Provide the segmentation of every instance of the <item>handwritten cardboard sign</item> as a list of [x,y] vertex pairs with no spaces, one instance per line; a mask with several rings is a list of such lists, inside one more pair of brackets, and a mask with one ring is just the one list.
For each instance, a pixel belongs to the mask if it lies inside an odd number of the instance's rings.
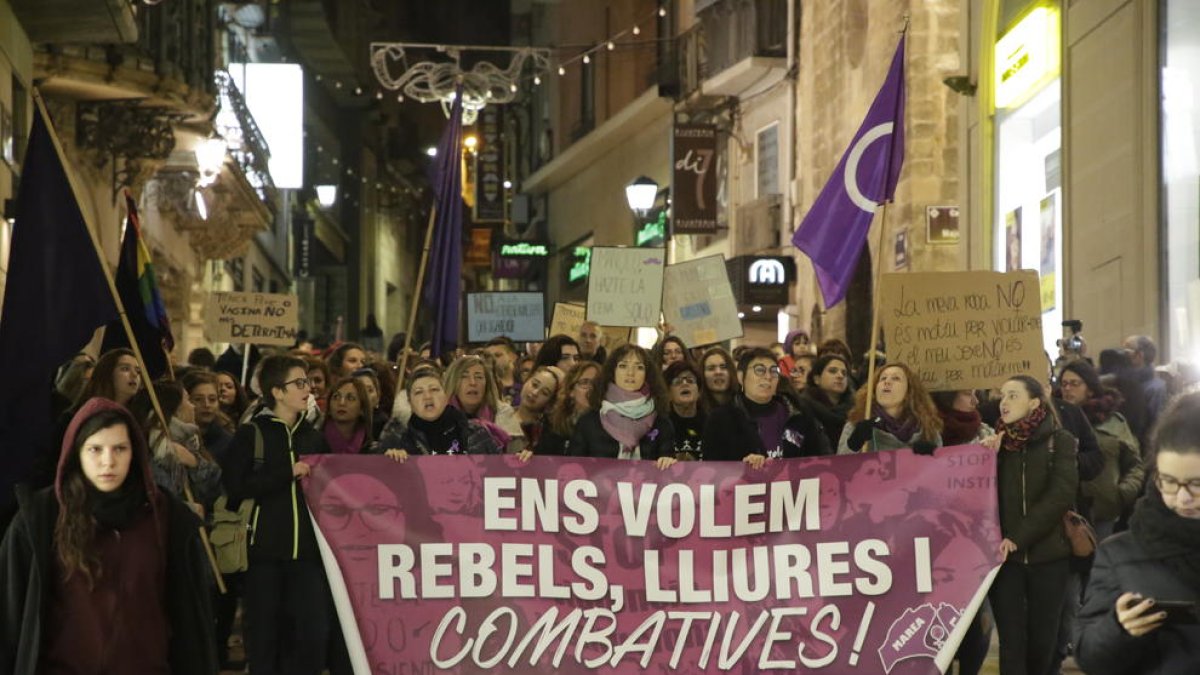
[[593,247],[586,317],[602,325],[637,327],[656,326],[660,320],[665,262],[665,248],[637,248]]
[[[570,303],[555,303],[547,336],[562,334],[568,335],[578,341],[582,325],[586,319],[586,306],[582,304]],[[625,327],[601,326],[601,345],[611,352],[615,348],[630,341],[632,331]]]
[[883,276],[881,317],[889,362],[903,362],[917,372],[929,390],[983,389],[997,387],[1013,375],[1028,374],[1045,383],[1048,369],[1043,343],[1039,279],[1035,272],[1026,270],[1006,273],[985,271],[967,272],[887,274]]
[[264,345],[290,346],[294,344],[299,323],[298,299],[296,295],[234,292],[220,292],[211,294],[205,311],[207,336],[214,342],[250,343]]
[[666,322],[672,326],[672,332],[692,348],[743,336],[743,330],[723,255],[714,255],[668,266],[665,272],[663,309]]
[[467,333],[468,342],[475,343],[485,342],[499,336],[505,336],[515,341],[539,341],[543,339],[543,327],[545,323],[544,295],[540,292],[485,292],[481,293],[468,293],[466,299]]

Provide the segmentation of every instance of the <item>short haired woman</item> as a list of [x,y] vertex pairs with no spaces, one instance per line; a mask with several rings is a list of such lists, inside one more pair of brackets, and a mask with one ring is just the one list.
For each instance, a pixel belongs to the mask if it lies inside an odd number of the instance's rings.
[[442,379],[436,370],[424,368],[415,371],[407,384],[407,392],[413,413],[406,429],[402,429],[390,424],[378,446],[388,457],[402,462],[412,454],[445,455],[470,454],[497,454],[503,449],[479,421],[471,419],[462,411],[449,405],[449,397]]
[[850,376],[848,363],[841,355],[830,353],[816,358],[808,374],[806,386],[801,390],[801,398],[822,425],[829,440],[831,448],[837,448],[843,428],[855,401],[854,392],[850,385]]

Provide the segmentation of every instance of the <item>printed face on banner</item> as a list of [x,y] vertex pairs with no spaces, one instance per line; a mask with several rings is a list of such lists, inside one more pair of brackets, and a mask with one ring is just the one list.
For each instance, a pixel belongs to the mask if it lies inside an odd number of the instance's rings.
[[880,674],[937,672],[948,665],[999,561],[994,452],[976,446],[945,449],[932,458],[904,451],[774,462],[750,479],[742,465],[683,461],[662,472],[650,462],[540,457],[523,464],[514,457],[412,457],[404,464],[373,456],[318,456],[305,488],[352,657],[370,672],[470,673],[490,670],[527,673],[722,672],[750,673],[773,669]]

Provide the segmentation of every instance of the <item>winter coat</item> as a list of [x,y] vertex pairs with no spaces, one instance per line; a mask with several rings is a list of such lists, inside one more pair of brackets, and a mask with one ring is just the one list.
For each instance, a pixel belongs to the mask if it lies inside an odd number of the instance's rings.
[[997,466],[999,507],[1002,535],[1017,544],[1017,550],[1009,556],[1008,561],[1028,564],[1064,560],[1070,556],[1070,548],[1064,532],[1063,517],[1074,503],[1078,486],[1078,468],[1076,458],[1076,440],[1070,433],[1058,427],[1053,415],[1048,415],[1020,451],[999,450]]
[[[620,445],[602,426],[599,411],[589,410],[579,418],[567,449],[568,454],[574,456],[607,458],[618,459],[620,454]],[[639,441],[640,460],[656,460],[661,457],[674,457],[675,432],[667,414],[662,414],[657,416],[653,426]]]
[[[207,458],[202,451],[203,442],[198,427],[172,416],[169,425],[169,437],[165,437],[157,427],[150,432],[150,445],[152,449],[153,471],[156,483],[181,499],[186,499],[185,485],[190,485],[194,499],[208,511],[221,492],[221,468],[216,462]],[[177,457],[172,442],[181,444],[196,457],[196,467],[187,467]]]
[[[905,442],[886,430],[876,427],[873,432],[872,436],[862,448],[860,452],[894,450],[910,448],[919,441],[924,440],[922,433],[918,428],[909,441]],[[855,454],[849,447],[849,440],[854,430],[855,423],[847,422],[843,428],[837,447],[837,455]],[[931,440],[937,448],[943,446],[941,434],[935,434]]]
[[[1137,592],[1147,598],[1200,602],[1200,589],[1190,587],[1166,565],[1148,553],[1132,532],[1127,531],[1109,538],[1098,549],[1082,606],[1078,613],[1074,638],[1076,661],[1088,675],[1194,675],[1200,672],[1200,625],[1166,624],[1146,635],[1134,638],[1116,620],[1115,603],[1124,592]],[[1200,544],[1195,554],[1200,555]]]
[[[328,447],[323,437],[301,415],[291,427],[265,407],[237,430],[228,452],[229,460],[223,476],[230,509],[236,509],[243,499],[255,499],[255,507],[251,517],[252,532],[248,552],[251,559],[279,560],[316,559],[318,554],[315,537],[302,490],[293,474],[293,466],[306,454],[328,454]],[[261,438],[263,459],[260,465],[254,459],[256,429]]]
[[[21,485],[16,490],[19,511],[0,543],[0,672],[15,675],[34,675],[40,671],[40,657],[47,635],[47,623],[57,585],[54,540],[54,530],[60,507],[55,486],[33,491]],[[132,415],[111,400],[92,399],[80,409],[84,420],[104,409],[115,409],[127,416],[137,463],[130,470],[130,477],[145,480],[156,517],[165,519],[166,545],[166,580],[164,600],[170,625],[170,637],[167,649],[171,672],[177,675],[211,675],[217,671],[213,617],[210,603],[208,563],[199,539],[200,520],[181,501],[154,487],[150,477],[149,454]],[[59,466],[60,478],[66,454],[72,451],[76,423],[65,434]],[[139,599],[125,598],[121,600],[135,602]]]
[[[758,424],[750,414],[744,394],[736,394],[730,403],[717,407],[710,413],[706,422],[703,437],[704,459],[716,461],[739,461],[751,454],[770,456],[776,448],[765,448],[759,433]],[[779,456],[786,458],[810,457],[832,454],[825,431],[815,416],[796,406],[786,397],[776,396],[773,400],[786,406],[788,415],[778,447]]]
[[[401,449],[410,454],[419,454],[428,455],[435,454],[425,434],[410,424],[403,429],[395,419],[386,427],[381,441],[374,446],[373,450],[380,453],[393,449]],[[491,433],[478,421],[464,417],[460,420],[458,432],[459,447],[467,449],[462,454],[500,454],[503,450],[497,444]]]
[[854,393],[848,389],[835,404],[831,406],[828,401],[825,393],[815,386],[808,386],[800,392],[800,401],[803,407],[812,413],[821,424],[829,441],[829,446],[833,449],[837,448],[842,430],[846,423],[848,414],[854,403]]
[[1082,493],[1090,501],[1091,515],[1096,522],[1110,522],[1118,519],[1131,508],[1141,493],[1144,479],[1144,471],[1139,453],[1126,439],[1136,443],[1120,415],[1114,413],[1109,419],[1095,428],[1098,442],[1105,459],[1103,470],[1098,477],[1082,484]]

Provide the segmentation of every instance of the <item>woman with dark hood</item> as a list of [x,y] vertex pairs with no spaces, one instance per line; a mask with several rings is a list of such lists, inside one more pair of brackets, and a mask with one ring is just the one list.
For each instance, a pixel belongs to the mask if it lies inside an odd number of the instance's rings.
[[0,672],[24,675],[39,673],[158,673],[209,675],[217,671],[212,615],[205,579],[209,573],[198,535],[199,519],[180,501],[154,486],[148,448],[131,413],[113,401],[95,398],[84,403],[72,419],[63,440],[55,485],[35,492],[18,487],[19,511],[0,545],[0,588],[4,588],[0,614]]

